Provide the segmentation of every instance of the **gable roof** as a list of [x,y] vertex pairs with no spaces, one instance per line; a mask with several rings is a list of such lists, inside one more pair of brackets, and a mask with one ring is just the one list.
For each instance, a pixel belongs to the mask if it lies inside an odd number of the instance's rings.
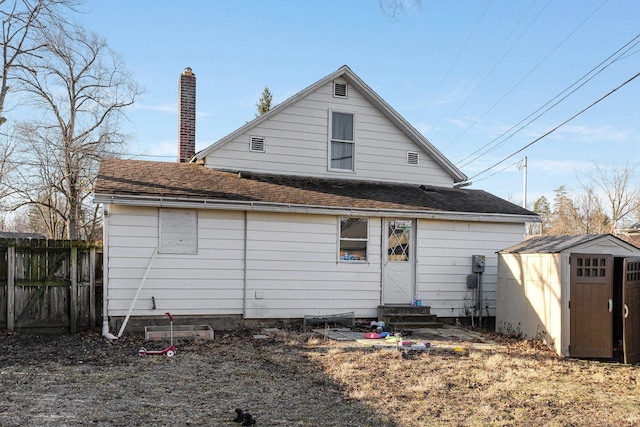
[[500,251],[498,253],[559,253],[585,243],[592,242],[599,239],[612,238],[619,241],[626,246],[630,244],[611,234],[586,234],[584,235],[546,236],[538,236],[530,238],[524,241]]
[[213,170],[199,164],[144,161],[116,159],[106,159],[101,162],[95,186],[95,202],[153,206],[218,207],[223,206],[228,209],[315,212],[348,212],[356,215],[373,212],[377,215],[392,213],[434,218],[452,216],[459,219],[463,215],[479,215],[485,220],[520,222],[535,222],[539,220],[536,214],[482,190],[459,189],[407,184],[284,176]]
[[344,66],[279,104],[266,113],[258,117],[206,148],[197,153],[191,161],[193,162],[203,159],[216,150],[262,123],[266,121],[293,104],[324,85],[338,78],[343,78],[358,91],[413,142],[423,149],[433,160],[453,177],[455,183],[466,181],[467,177],[433,146],[429,141],[354,73],[348,66]]
[[638,233],[631,233],[627,234],[621,234],[616,237],[618,237],[630,244],[634,245],[636,247],[640,248],[640,234]]

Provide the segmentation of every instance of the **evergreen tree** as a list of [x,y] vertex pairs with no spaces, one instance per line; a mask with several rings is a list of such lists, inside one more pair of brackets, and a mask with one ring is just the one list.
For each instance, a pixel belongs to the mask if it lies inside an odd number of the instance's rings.
[[549,202],[545,196],[540,196],[534,203],[533,207],[533,211],[539,215],[542,221],[541,223],[537,224],[536,223],[538,230],[537,234],[545,235],[551,225],[549,224],[551,217],[551,208]]
[[258,112],[257,111],[256,118],[264,114],[270,110],[273,96],[268,87],[266,85],[259,99],[257,104],[256,104]]
[[560,186],[554,190],[555,194],[554,207],[551,217],[550,225],[547,234],[552,235],[569,235],[580,234],[583,232],[582,227],[583,224],[575,205],[568,192],[565,186]]

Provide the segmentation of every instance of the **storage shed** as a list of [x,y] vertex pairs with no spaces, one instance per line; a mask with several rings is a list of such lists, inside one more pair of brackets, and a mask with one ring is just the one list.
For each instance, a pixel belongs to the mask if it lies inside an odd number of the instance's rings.
[[498,332],[541,340],[560,355],[589,358],[621,358],[626,363],[633,363],[640,360],[640,249],[610,234],[594,234],[573,236],[541,236],[532,238],[498,252],[498,266],[496,328]]

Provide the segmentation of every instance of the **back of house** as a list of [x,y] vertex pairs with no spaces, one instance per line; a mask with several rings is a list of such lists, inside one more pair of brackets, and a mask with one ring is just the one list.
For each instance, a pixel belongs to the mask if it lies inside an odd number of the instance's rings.
[[[539,220],[535,214],[481,190],[457,188],[467,177],[345,65],[205,149],[195,154],[195,132],[179,142],[181,162],[172,163],[111,159],[102,161],[95,189],[95,202],[103,205],[105,238],[105,319],[115,325],[130,312],[134,318],[156,317],[167,311],[175,315],[195,318],[249,320],[293,319],[347,312],[358,318],[377,318],[379,306],[410,306],[418,301],[439,317],[451,319],[481,315],[495,316],[497,260],[495,253],[524,239],[525,223]],[[193,100],[181,101],[179,129],[195,129],[195,75],[189,68],[180,77],[180,94],[193,93]]]

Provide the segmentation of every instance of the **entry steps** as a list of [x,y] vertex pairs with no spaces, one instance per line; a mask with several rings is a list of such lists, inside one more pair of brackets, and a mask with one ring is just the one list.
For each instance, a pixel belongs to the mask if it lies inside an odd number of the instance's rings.
[[384,321],[386,325],[393,329],[409,329],[432,328],[439,328],[443,326],[443,323],[437,321],[437,316],[430,313],[430,306],[394,305],[386,305],[384,306],[378,306],[378,320]]

